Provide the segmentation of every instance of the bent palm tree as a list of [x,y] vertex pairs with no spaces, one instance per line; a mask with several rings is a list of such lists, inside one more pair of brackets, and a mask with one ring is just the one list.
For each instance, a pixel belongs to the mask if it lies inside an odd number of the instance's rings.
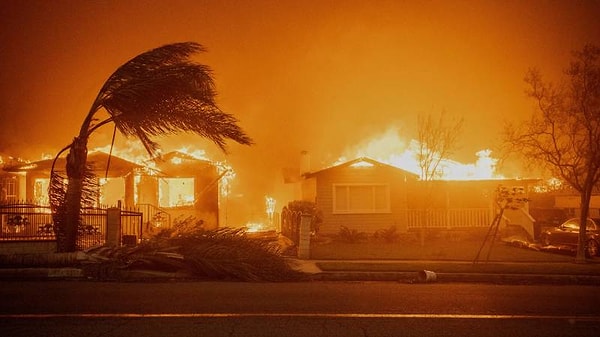
[[[58,153],[56,159],[68,149],[66,168],[66,187],[63,178],[52,169],[50,196],[57,233],[58,250],[65,252],[76,250],[77,229],[80,222],[81,203],[86,201],[89,171],[86,167],[88,140],[92,133],[100,127],[112,122],[119,131],[127,137],[137,137],[151,156],[155,155],[160,146],[151,137],[182,132],[191,132],[211,140],[226,152],[226,140],[230,139],[242,144],[251,145],[252,141],[238,125],[235,117],[220,110],[215,101],[216,93],[211,71],[207,66],[193,62],[189,59],[192,54],[205,51],[202,46],[193,42],[185,42],[166,45],[141,54],[119,67],[108,79],[100,90],[83,123],[79,133],[70,144]],[[103,120],[98,120],[97,113],[105,109],[109,117]]]

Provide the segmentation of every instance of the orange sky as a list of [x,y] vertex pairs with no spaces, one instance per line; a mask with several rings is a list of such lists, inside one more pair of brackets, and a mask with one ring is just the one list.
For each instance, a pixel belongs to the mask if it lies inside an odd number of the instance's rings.
[[[262,203],[264,195],[283,195],[281,168],[297,165],[300,150],[309,150],[314,170],[334,162],[346,148],[395,126],[409,138],[414,137],[417,113],[443,111],[465,119],[465,128],[457,161],[472,162],[478,150],[495,147],[504,120],[529,113],[532,104],[524,96],[524,75],[529,67],[536,66],[549,76],[557,76],[569,61],[571,52],[589,42],[600,44],[600,1],[363,1],[334,1],[320,0],[286,1],[255,0],[241,1],[139,1],[58,1],[5,0],[0,3],[2,56],[0,66],[0,124],[3,130],[0,136],[0,152],[37,160],[42,152],[54,154],[75,136],[90,105],[105,79],[120,65],[141,52],[168,43],[179,41],[197,41],[209,50],[197,59],[213,68],[221,107],[239,118],[242,126],[257,142],[252,148],[231,144],[231,153],[227,158],[237,171],[242,191]],[[225,158],[214,146],[194,137],[193,145],[207,149],[211,156]],[[97,143],[107,142],[109,136],[97,135]],[[174,140],[168,140],[165,147],[178,146]]]

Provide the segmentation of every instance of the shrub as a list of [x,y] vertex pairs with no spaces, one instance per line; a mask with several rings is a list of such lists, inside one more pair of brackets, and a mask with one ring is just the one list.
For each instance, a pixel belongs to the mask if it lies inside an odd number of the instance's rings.
[[367,237],[366,233],[357,231],[356,229],[352,229],[352,230],[345,226],[341,226],[338,235],[338,240],[342,242],[351,243],[357,243],[362,241],[366,241]]
[[221,228],[214,230],[205,230],[200,222],[193,217],[182,219],[169,229],[164,229],[140,245],[133,247],[101,247],[88,253],[105,259],[105,263],[110,263],[111,267],[119,269],[137,269],[167,272],[183,272],[188,274],[192,277],[215,280],[268,281],[282,281],[299,280],[303,278],[304,274],[291,268],[286,259],[279,253],[278,248],[267,241],[252,238],[247,236],[244,229]]
[[314,236],[317,234],[321,225],[323,221],[323,215],[321,210],[317,208],[316,203],[309,201],[300,200],[296,200],[288,203],[287,207],[289,211],[294,212],[294,213],[298,212],[302,214],[308,214],[312,216],[311,223],[311,232]]
[[396,226],[392,225],[392,226],[386,229],[381,229],[375,232],[374,234],[374,238],[377,239],[381,239],[385,241],[386,242],[390,243],[398,241],[399,237]]

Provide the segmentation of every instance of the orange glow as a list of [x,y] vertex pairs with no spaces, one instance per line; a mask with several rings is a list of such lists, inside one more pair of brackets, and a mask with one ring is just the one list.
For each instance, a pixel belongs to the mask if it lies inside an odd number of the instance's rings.
[[159,181],[159,206],[164,207],[174,207],[189,206],[194,204],[194,178],[161,178]]
[[245,226],[248,233],[252,233],[270,231],[275,230],[275,225],[274,220],[275,210],[277,202],[274,198],[269,196],[265,196],[265,209],[266,219],[258,221],[252,221],[248,222]]
[[[166,207],[185,206],[193,204],[195,197],[194,185],[190,178],[162,178],[160,184],[159,195],[160,205]],[[143,173],[146,175],[157,175],[156,163],[150,159],[139,143],[130,140],[126,140],[125,146],[113,147],[111,150],[111,145],[96,147],[88,152],[100,151],[106,153],[112,152],[113,155],[140,165],[144,166]],[[231,184],[236,175],[235,171],[227,162],[219,161],[214,161],[208,158],[204,149],[195,149],[190,146],[183,146],[178,149],[173,150],[187,155],[198,160],[208,161],[217,168],[217,172],[220,177],[219,184],[220,189],[219,192],[221,197],[225,197],[229,195],[231,188]],[[134,203],[138,202],[138,195],[137,186],[141,180],[139,171],[134,178]],[[173,157],[170,163],[178,165],[183,162],[181,158]]]
[[45,178],[36,178],[34,181],[34,195],[33,197],[36,204],[41,205],[49,205],[49,200],[48,191],[47,193],[49,186],[49,179]]
[[[243,206],[262,208],[264,193],[272,193],[280,202],[296,198],[291,184],[281,185],[281,168],[294,167],[299,149],[309,150],[316,169],[332,163],[341,155],[350,160],[364,155],[420,174],[411,146],[411,136],[403,135],[395,150],[360,153],[342,151],[373,130],[381,130],[393,123],[413,125],[417,112],[445,110],[465,118],[463,144],[457,153],[461,162],[448,162],[443,179],[480,179],[499,176],[487,166],[494,165],[493,153],[481,154],[480,160],[473,154],[492,145],[505,120],[527,118],[533,107],[524,93],[523,76],[528,68],[537,67],[554,82],[569,63],[572,51],[598,39],[600,1],[312,1],[309,5],[294,1],[257,0],[253,1],[149,1],[147,6],[139,6],[139,1],[52,1],[4,1],[2,26],[3,55],[2,70],[2,103],[0,146],[4,162],[10,162],[9,154],[33,158],[43,151],[54,154],[75,137],[103,82],[123,63],[142,52],[166,43],[189,39],[202,43],[208,51],[197,56],[197,61],[213,68],[219,106],[240,120],[240,124],[256,142],[256,146],[240,149],[233,143],[227,160],[234,163],[238,178],[227,164],[219,165],[221,195],[244,196]],[[154,168],[139,143],[113,150],[114,155]],[[169,141],[171,150],[188,144],[207,149],[206,155],[217,161],[210,142],[190,134],[179,137],[197,137],[189,141]],[[90,150],[98,143],[107,154],[113,130],[110,124],[98,129],[90,141]],[[250,213],[235,205],[229,213]],[[146,34],[160,27],[160,34]],[[235,188],[228,186],[235,178]]]
[[[415,140],[407,141],[401,137],[396,128],[389,128],[385,132],[366,141],[361,142],[360,145],[346,151],[347,155],[339,158],[334,165],[337,165],[356,158],[367,157],[405,170],[420,175],[421,171],[419,165],[419,143]],[[488,149],[476,152],[477,160],[473,163],[462,163],[448,159],[442,159],[439,166],[442,180],[468,180],[491,179],[503,179],[504,177],[496,172],[496,164],[498,160],[491,156],[492,151]]]
[[185,146],[180,148],[175,150],[175,151],[187,154],[197,159],[202,160],[211,161],[211,160],[206,154],[205,150],[201,149],[191,149],[191,147],[190,147]]
[[276,200],[271,197],[267,196],[265,198],[265,202],[266,208],[265,210],[267,215],[267,219],[271,227],[273,224],[273,220],[276,204]]
[[250,233],[254,233],[263,231],[265,230],[265,226],[264,223],[260,222],[250,222],[246,224],[246,232]]
[[113,147],[109,144],[104,146],[100,146],[92,149],[87,152],[99,152],[110,153],[115,156],[129,161],[137,164],[149,167],[153,167],[154,165],[149,159],[147,152],[144,151],[142,146],[138,143],[128,139],[124,145],[125,146]]

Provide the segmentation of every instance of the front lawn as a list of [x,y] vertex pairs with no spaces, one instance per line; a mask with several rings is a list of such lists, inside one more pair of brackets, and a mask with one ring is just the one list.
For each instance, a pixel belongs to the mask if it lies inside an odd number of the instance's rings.
[[[402,234],[392,242],[381,239],[370,238],[354,243],[342,241],[334,237],[326,238],[312,238],[310,259],[321,260],[437,260],[473,261],[477,255],[485,239],[486,231],[479,230],[477,231],[431,233],[424,235],[422,240],[419,233]],[[490,249],[489,239],[479,255],[479,261],[516,262],[570,262],[574,259],[573,255],[561,253],[554,253],[521,247],[501,241],[497,238]]]

